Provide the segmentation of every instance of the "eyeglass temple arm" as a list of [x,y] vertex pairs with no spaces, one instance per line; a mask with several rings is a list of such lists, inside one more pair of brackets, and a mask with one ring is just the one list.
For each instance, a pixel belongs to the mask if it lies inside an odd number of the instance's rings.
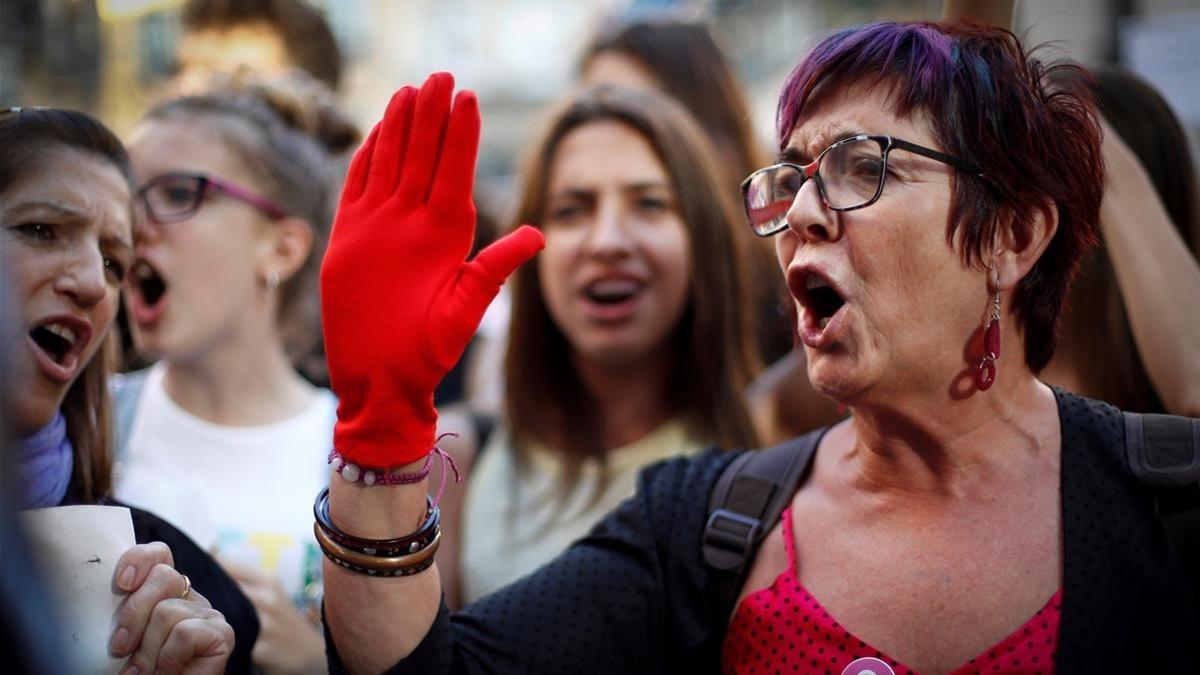
[[898,148],[942,162],[968,173],[980,177],[984,177],[982,170],[975,164],[941,152],[910,143],[899,139],[891,138],[891,144],[892,148]]
[[283,218],[288,215],[284,210],[268,199],[238,186],[213,177],[205,177],[209,187],[217,189],[229,195],[239,199],[258,208],[273,218]]

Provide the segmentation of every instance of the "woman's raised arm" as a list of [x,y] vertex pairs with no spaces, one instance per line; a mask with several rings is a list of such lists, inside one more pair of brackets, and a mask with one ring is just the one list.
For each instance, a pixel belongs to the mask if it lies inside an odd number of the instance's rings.
[[[474,233],[475,213],[471,195],[480,133],[479,107],[473,92],[463,91],[452,99],[454,80],[448,73],[436,73],[420,88],[406,87],[394,94],[382,119],[356,154],[349,171],[321,274],[323,323],[332,387],[340,400],[334,438],[336,452],[361,470],[331,477],[329,511],[333,526],[346,535],[366,539],[392,539],[414,533],[426,517],[427,481],[388,486],[346,480],[366,471],[412,473],[420,469],[434,446],[437,415],[433,405],[434,387],[458,359],[504,279],[542,247],[540,232],[526,226],[490,245],[472,261],[465,262]],[[325,611],[328,630],[351,672],[377,672],[409,653],[423,638],[437,614],[441,590],[435,566],[410,576],[382,578],[352,571],[328,560],[325,564]]]
[[1105,253],[1112,262],[1121,296],[1124,301],[1137,350],[1156,393],[1169,414],[1200,417],[1200,310],[1200,267],[1174,226],[1147,173],[1133,152],[1110,126],[1105,123],[1102,149],[1106,169],[1105,192],[1101,205],[1100,224]]

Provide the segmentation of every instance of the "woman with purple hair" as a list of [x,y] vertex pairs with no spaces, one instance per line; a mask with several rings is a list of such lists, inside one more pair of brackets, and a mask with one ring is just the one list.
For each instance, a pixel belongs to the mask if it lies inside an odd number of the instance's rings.
[[[1168,503],[1138,463],[1141,418],[1042,384],[1036,376],[1055,353],[1057,320],[1078,259],[1094,243],[1103,183],[1099,125],[1086,87],[1048,84],[1060,69],[1035,59],[1008,30],[959,23],[874,23],[833,33],[804,58],[785,83],[778,106],[778,163],[752,173],[742,185],[747,215],[754,233],[771,237],[793,299],[812,386],[849,409],[849,419],[776,448],[665,461],[642,472],[638,493],[548,566],[452,615],[441,605],[439,576],[428,569],[437,545],[437,510],[426,497],[428,427],[390,397],[423,400],[433,378],[427,350],[374,349],[371,373],[346,360],[354,345],[388,325],[389,313],[325,313],[333,385],[367,392],[357,409],[339,408],[338,451],[360,465],[333,477],[318,502],[318,538],[326,555],[325,612],[330,661],[334,671],[413,673],[658,673],[662,672],[1009,673],[1159,672],[1193,657],[1177,650],[1200,632],[1197,590],[1164,520]],[[452,104],[444,78],[399,94],[357,160],[368,194],[407,194],[433,180],[427,208],[397,219],[344,199],[323,274],[325,306],[354,297],[354,260],[405,255],[396,226],[422,241],[434,229],[448,240],[472,227],[467,217],[449,218],[450,181],[468,182],[479,122],[469,92]],[[490,294],[513,266],[533,255],[534,243],[464,264],[460,248],[412,283],[461,290],[487,268]],[[421,323],[419,347],[435,336],[467,335],[455,321],[477,320],[478,308],[452,315],[443,301]],[[387,406],[401,414],[390,434],[353,435],[362,409]],[[406,153],[400,183],[379,159],[386,141]],[[791,458],[780,476],[750,469],[777,455]],[[466,342],[441,337],[433,353],[457,353]],[[442,144],[416,141],[426,129],[447,129]],[[1197,480],[1195,468],[1170,474],[1185,490]],[[1157,421],[1189,427],[1182,417]]]

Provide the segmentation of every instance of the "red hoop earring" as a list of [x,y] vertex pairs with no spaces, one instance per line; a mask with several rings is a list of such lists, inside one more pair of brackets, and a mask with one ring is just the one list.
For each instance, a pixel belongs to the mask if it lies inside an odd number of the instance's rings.
[[986,391],[994,384],[996,372],[995,361],[999,358],[1001,342],[1000,317],[1000,293],[997,288],[994,296],[992,310],[987,324],[984,330],[984,352],[975,375],[975,383],[979,391]]

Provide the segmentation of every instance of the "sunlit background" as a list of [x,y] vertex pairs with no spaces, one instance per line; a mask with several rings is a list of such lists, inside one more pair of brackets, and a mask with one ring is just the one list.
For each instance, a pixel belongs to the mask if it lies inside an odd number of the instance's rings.
[[[531,137],[540,110],[574,85],[581,51],[603,23],[636,15],[668,12],[679,17],[707,19],[737,68],[750,96],[754,127],[767,147],[778,86],[798,57],[823,31],[876,18],[937,18],[942,0],[379,0],[314,0],[333,28],[346,62],[338,99],[365,131],[380,114],[391,92],[405,83],[418,83],[432,70],[449,70],[480,95],[484,113],[483,186],[503,199],[516,157]],[[0,101],[5,105],[49,105],[75,107],[95,113],[120,132],[127,132],[147,105],[163,93],[177,69],[181,0],[3,0],[0,42]],[[1158,86],[1196,139],[1200,127],[1200,0],[1018,0],[1015,29],[1031,43],[1053,42],[1054,50],[1090,65],[1120,62]]]

